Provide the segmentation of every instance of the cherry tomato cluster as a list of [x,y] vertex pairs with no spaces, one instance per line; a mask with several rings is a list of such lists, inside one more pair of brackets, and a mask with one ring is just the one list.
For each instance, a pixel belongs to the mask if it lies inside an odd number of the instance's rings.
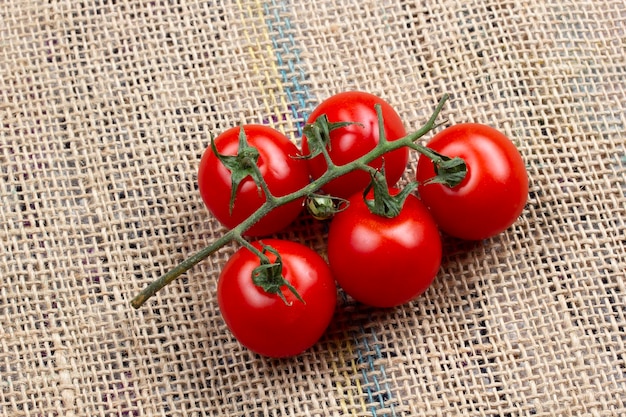
[[[396,185],[404,174],[409,160],[409,146],[403,146],[378,157],[365,166],[326,181],[321,190],[310,190],[310,197],[326,203],[323,208],[335,207],[327,201],[340,201],[340,208],[330,220],[327,239],[327,259],[301,243],[267,237],[284,229],[299,216],[307,200],[303,194],[278,205],[243,232],[252,242],[242,239],[243,246],[228,261],[220,274],[217,297],[224,320],[239,341],[253,351],[271,357],[291,356],[306,350],[320,338],[331,321],[337,304],[337,285],[358,302],[377,307],[394,307],[413,300],[427,289],[437,274],[442,258],[441,232],[463,239],[485,239],[508,229],[522,212],[528,195],[528,179],[522,158],[510,140],[494,128],[477,124],[458,124],[442,130],[424,147],[413,147],[421,152],[416,169],[416,180],[401,190]],[[376,148],[382,141],[391,142],[406,137],[407,133],[399,115],[387,102],[369,93],[352,91],[335,95],[322,102],[310,115],[300,149],[283,134],[267,126],[249,125],[227,130],[213,140],[200,162],[198,180],[200,193],[207,207],[222,224],[232,229],[254,214],[269,200],[284,197],[308,188],[312,181],[326,178],[340,167],[356,160]],[[438,180],[439,162],[455,157],[464,161],[462,179],[453,187]],[[318,198],[328,194],[332,199]]]

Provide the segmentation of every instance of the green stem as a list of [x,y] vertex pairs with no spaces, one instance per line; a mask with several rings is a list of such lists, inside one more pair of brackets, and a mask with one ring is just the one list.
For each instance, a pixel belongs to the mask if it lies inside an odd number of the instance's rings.
[[242,234],[251,227],[259,220],[270,212],[273,208],[278,207],[266,202],[252,215],[237,226],[226,233],[212,243],[184,260],[179,264],[151,283],[147,286],[131,300],[131,304],[134,308],[138,308],[143,305],[146,301],[160,290],[197,264],[223,247],[234,241],[241,242],[244,240]]
[[403,147],[415,148],[414,142],[433,129],[437,127],[436,120],[449,96],[445,94],[439,102],[429,120],[418,130],[402,138],[392,141],[383,141],[365,155],[349,163],[342,165],[331,164],[324,174],[301,189],[281,197],[272,196],[265,187],[264,191],[266,195],[266,202],[254,213],[241,223],[201,250],[184,260],[178,265],[147,286],[136,296],[131,300],[131,304],[134,308],[138,308],[161,289],[200,262],[226,245],[234,241],[241,241],[243,233],[255,224],[275,208],[312,194],[329,182],[352,171],[359,169],[366,169],[367,165],[384,154]]
[[264,179],[258,165],[254,165],[252,169],[255,173],[255,178],[259,179],[258,183],[261,189],[265,196],[266,200],[265,204],[275,205],[276,198],[270,191],[267,183]]
[[244,247],[250,251],[254,254],[259,258],[261,263],[268,263],[269,259],[262,251],[258,249],[244,238],[243,237],[239,237],[235,240],[238,242]]

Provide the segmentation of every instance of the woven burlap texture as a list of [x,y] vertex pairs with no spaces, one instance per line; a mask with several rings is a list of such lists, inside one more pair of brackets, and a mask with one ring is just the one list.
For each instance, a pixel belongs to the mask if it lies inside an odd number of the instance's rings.
[[[0,8],[0,416],[46,416],[611,416],[626,415],[625,220],[626,208],[626,5],[623,0],[315,1],[85,0],[4,0]],[[305,119],[317,103],[334,93],[355,88],[382,96],[394,106],[410,131],[422,126],[444,92],[452,96],[441,114],[447,125],[469,121],[493,125],[514,140],[527,164],[530,181],[529,203],[516,223],[503,234],[482,242],[466,243],[446,238],[443,264],[433,287],[412,303],[392,310],[369,309],[342,296],[333,323],[321,341],[299,357],[270,361],[239,346],[222,321],[215,295],[220,268],[237,247],[231,244],[207,259],[135,311],[128,303],[144,286],[224,232],[203,205],[196,187],[198,162],[212,135],[242,123],[267,123],[299,142]],[[304,243],[324,254],[326,225],[305,216],[280,236]],[[403,182],[414,174],[415,154]]]

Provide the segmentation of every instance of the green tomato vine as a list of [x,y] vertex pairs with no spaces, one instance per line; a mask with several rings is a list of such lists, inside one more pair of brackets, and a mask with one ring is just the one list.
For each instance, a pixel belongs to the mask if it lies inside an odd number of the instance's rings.
[[[465,176],[466,168],[464,161],[459,158],[449,158],[415,142],[426,134],[439,126],[437,120],[449,95],[444,95],[437,105],[430,118],[420,129],[397,140],[387,141],[384,133],[382,112],[379,104],[375,106],[378,117],[380,131],[379,142],[376,147],[358,159],[343,165],[335,165],[328,152],[327,143],[330,131],[350,123],[330,123],[322,116],[313,124],[307,126],[307,138],[314,143],[312,147],[313,153],[301,157],[308,158],[322,154],[326,161],[328,168],[323,175],[299,190],[284,196],[278,197],[271,194],[256,164],[258,152],[247,144],[242,128],[239,143],[240,149],[237,156],[232,157],[218,156],[224,165],[233,172],[233,193],[231,197],[231,209],[234,202],[234,195],[237,185],[247,176],[251,176],[265,195],[266,201],[259,209],[238,225],[219,237],[207,246],[183,261],[147,286],[131,300],[131,305],[137,309],[161,289],[203,260],[228,244],[236,242],[251,250],[259,257],[261,265],[254,270],[252,280],[267,292],[282,295],[280,287],[287,286],[301,302],[304,302],[294,288],[290,286],[282,276],[280,257],[273,264],[265,254],[273,249],[265,246],[262,251],[257,250],[243,237],[243,233],[275,208],[301,198],[319,198],[316,192],[329,182],[341,176],[357,169],[369,171],[375,180],[376,174],[368,164],[386,153],[406,146],[430,158],[436,166],[436,176],[430,181],[441,183],[453,187],[459,184]],[[372,210],[379,210],[382,215],[393,215],[394,209],[385,204],[381,205],[374,200],[371,204]],[[407,188],[406,194],[413,190],[416,185],[412,183]],[[211,147],[216,151],[213,141]],[[374,180],[372,187],[377,187]]]

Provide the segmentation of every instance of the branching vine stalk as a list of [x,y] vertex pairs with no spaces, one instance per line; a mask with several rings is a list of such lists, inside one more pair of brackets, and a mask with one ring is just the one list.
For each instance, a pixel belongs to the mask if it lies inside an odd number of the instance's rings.
[[[331,160],[324,145],[320,149],[328,163],[328,168],[324,174],[301,189],[284,196],[276,196],[272,195],[258,170],[252,167],[257,184],[265,193],[266,201],[259,209],[238,225],[230,230],[196,253],[187,258],[146,287],[130,301],[133,308],[138,308],[161,289],[197,264],[223,247],[233,242],[237,242],[246,247],[252,246],[243,237],[244,232],[273,210],[278,207],[298,199],[313,195],[327,183],[345,174],[358,169],[367,170],[370,163],[384,154],[403,147],[409,147],[431,158],[437,167],[437,174],[436,181],[453,186],[459,183],[463,179],[465,166],[463,161],[458,158],[449,158],[435,153],[431,150],[415,142],[429,132],[438,127],[437,119],[449,95],[444,95],[437,105],[430,118],[420,129],[397,140],[391,141],[381,140],[375,148],[361,157],[349,163],[342,165],[335,165]],[[263,260],[267,266],[271,266],[266,255],[262,251],[259,255],[263,268]],[[380,129],[382,129],[383,124],[380,106],[376,105]],[[346,124],[334,124],[338,127]],[[329,130],[328,123],[324,129]],[[242,138],[240,143],[246,140]]]

